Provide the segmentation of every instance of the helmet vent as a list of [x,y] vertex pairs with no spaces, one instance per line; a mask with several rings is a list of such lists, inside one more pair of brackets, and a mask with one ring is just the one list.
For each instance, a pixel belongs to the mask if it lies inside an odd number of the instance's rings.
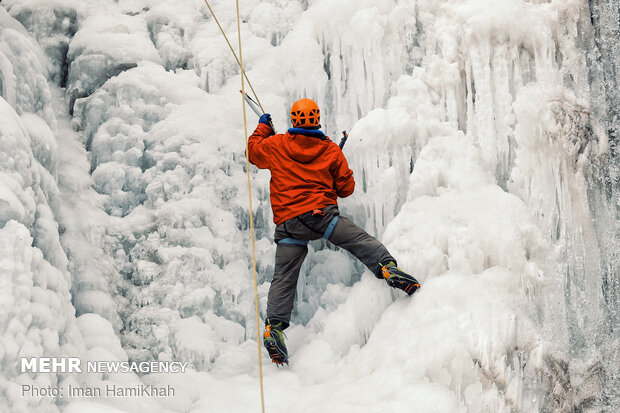
[[317,104],[310,99],[302,99],[294,103],[291,109],[291,120],[294,127],[315,127],[319,126],[320,120],[320,111]]

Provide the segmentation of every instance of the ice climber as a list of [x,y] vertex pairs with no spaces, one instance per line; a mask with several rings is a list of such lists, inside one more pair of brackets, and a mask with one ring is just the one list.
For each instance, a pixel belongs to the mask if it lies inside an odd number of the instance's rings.
[[276,364],[288,363],[288,353],[285,345],[283,331],[289,326],[300,268],[307,253],[307,241],[323,238],[348,251],[362,262],[379,278],[383,278],[392,287],[402,289],[411,296],[420,286],[416,279],[399,269],[395,259],[381,243],[347,218],[339,215],[337,197],[345,198],[353,193],[355,185],[353,174],[339,146],[320,131],[320,113],[318,105],[311,99],[301,99],[293,104],[290,114],[293,127],[283,134],[275,134],[271,126],[271,117],[268,113],[261,116],[257,127],[248,140],[248,154],[250,162],[262,169],[271,170],[270,197],[276,228],[274,236],[276,247],[274,276],[268,294],[267,316],[263,340],[272,360]]

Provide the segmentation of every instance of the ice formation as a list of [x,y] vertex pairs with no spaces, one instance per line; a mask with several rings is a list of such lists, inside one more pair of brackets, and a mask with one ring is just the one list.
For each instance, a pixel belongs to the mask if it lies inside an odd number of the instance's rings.
[[[350,256],[322,241],[312,243],[300,280],[292,326],[287,332],[292,365],[278,371],[263,354],[267,411],[458,412],[611,411],[619,402],[618,233],[618,1],[572,0],[301,0],[241,1],[243,51],[247,72],[279,131],[287,128],[287,108],[296,97],[313,97],[322,107],[324,130],[336,141],[344,128],[351,134],[344,150],[357,180],[356,194],[340,203],[342,211],[384,242],[404,269],[422,281],[423,288],[410,298],[391,290]],[[0,332],[0,411],[133,412],[243,412],[260,409],[248,214],[254,215],[261,318],[264,314],[275,251],[266,171],[250,170],[254,211],[248,207],[238,67],[202,0],[165,1],[157,0],[4,0],[0,9]],[[182,374],[80,374],[20,373],[20,357],[71,356],[89,360],[180,360],[189,362],[191,370]],[[21,384],[45,385],[167,384],[177,388],[174,398],[21,398]],[[232,39],[236,31],[235,7],[229,1],[213,0],[214,10]]]

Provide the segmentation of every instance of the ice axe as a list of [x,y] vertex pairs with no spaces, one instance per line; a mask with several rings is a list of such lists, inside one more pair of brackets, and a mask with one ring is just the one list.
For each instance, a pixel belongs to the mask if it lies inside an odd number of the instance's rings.
[[343,136],[339,144],[339,146],[341,149],[342,150],[348,138],[348,134],[346,130],[342,131]]
[[[240,92],[244,97],[245,100],[248,105],[259,118],[264,114],[261,110],[258,104],[246,93],[244,93],[241,89]],[[274,126],[272,122],[270,120],[270,125],[275,134],[276,131]]]

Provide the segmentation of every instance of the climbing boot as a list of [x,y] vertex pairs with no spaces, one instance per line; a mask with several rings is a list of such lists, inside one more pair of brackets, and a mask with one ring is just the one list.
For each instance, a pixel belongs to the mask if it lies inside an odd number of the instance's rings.
[[419,282],[413,277],[400,270],[393,261],[391,261],[385,265],[381,264],[380,270],[385,280],[391,287],[400,289],[406,292],[407,294],[412,295],[420,286]]
[[267,318],[266,322],[263,341],[272,361],[279,367],[285,363],[288,365],[288,353],[284,341],[283,324],[280,320],[277,323],[275,319],[273,323]]

